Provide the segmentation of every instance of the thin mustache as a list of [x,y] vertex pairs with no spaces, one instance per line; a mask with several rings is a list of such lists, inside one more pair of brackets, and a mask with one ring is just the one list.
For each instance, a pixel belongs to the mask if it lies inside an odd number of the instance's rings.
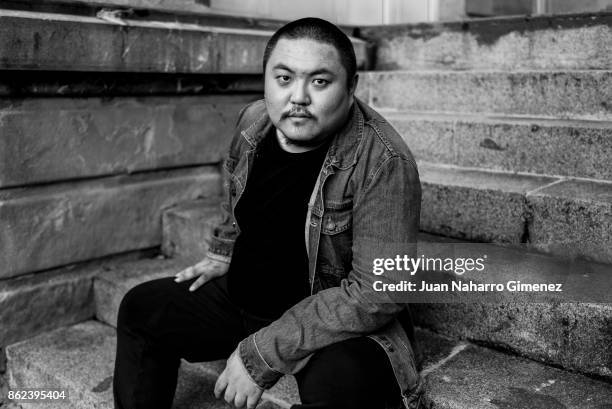
[[289,111],[284,113],[282,117],[289,117],[293,116],[298,117],[305,117],[312,118],[313,116],[311,113],[306,110],[301,109],[291,108]]

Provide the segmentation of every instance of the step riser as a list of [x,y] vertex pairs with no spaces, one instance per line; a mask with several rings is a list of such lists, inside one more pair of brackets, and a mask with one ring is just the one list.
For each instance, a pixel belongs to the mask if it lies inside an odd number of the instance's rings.
[[527,217],[527,211],[523,194],[518,193],[499,191],[483,191],[476,188],[460,187],[429,183],[422,178],[422,201],[420,227],[423,231],[436,234],[475,241],[515,244],[521,243],[525,232],[525,221]]
[[43,332],[62,326],[74,324],[92,318],[95,313],[94,295],[93,288],[94,277],[107,269],[111,265],[140,259],[151,256],[151,251],[136,251],[74,266],[70,266],[37,274],[13,278],[2,282],[0,293],[0,373],[4,372],[4,363],[2,359],[2,347],[37,335]]
[[[62,329],[7,347],[9,383],[11,388],[53,387],[68,390],[69,399],[51,407],[56,408],[85,409],[94,407],[102,409],[112,408],[112,385],[108,378],[112,376],[115,347],[114,331],[110,329],[99,329],[99,325],[87,323],[71,328]],[[41,405],[27,404],[23,409],[41,407]],[[22,347],[33,342],[37,343],[35,348]]]
[[[209,239],[216,224],[220,219],[220,207],[219,200],[213,200],[211,201],[198,201],[189,206],[183,205],[170,209],[164,212],[162,218],[163,239],[162,244],[162,252],[165,256],[175,258],[183,258],[191,260],[195,263],[200,260],[205,256],[209,246]],[[195,224],[199,229],[191,229],[190,226]],[[191,234],[188,237],[185,233]]]
[[612,184],[604,182],[577,181],[535,176],[525,176],[448,168],[422,163],[419,167],[423,189],[421,215],[421,229],[426,232],[467,240],[508,244],[526,243],[533,248],[563,257],[584,257],[591,260],[606,263],[612,263]]
[[361,35],[377,43],[377,59],[376,68],[382,70],[414,70],[437,69],[443,70],[494,69],[510,70],[525,69],[608,69],[612,64],[612,17],[608,15],[584,15],[576,16],[537,17],[532,19],[516,18],[475,20],[471,22],[410,25],[391,27],[368,27],[361,29]]
[[0,278],[6,278],[31,272],[127,251],[159,246],[162,240],[161,218],[162,210],[183,201],[219,195],[221,184],[218,168],[204,167],[187,170],[111,178],[107,178],[91,182],[61,184],[28,189],[17,189],[0,191],[0,224],[9,227],[0,231]]
[[490,123],[448,120],[403,119],[395,116],[386,117],[398,131],[417,159],[429,162],[495,170],[612,180],[612,168],[609,164],[609,160],[612,155],[612,140],[609,129],[563,126],[542,126],[536,123],[530,124],[495,122]]
[[600,184],[588,182],[574,182],[570,180],[526,196],[531,216],[529,223],[529,240],[536,249],[546,252],[571,257],[586,257],[603,263],[612,264],[612,184]]
[[[0,188],[14,186],[140,171],[194,165],[211,164],[220,162],[229,144],[238,112],[248,102],[254,100],[253,96],[217,96],[208,97],[120,98],[105,100],[96,98],[78,99],[31,99],[6,101],[0,109],[0,143],[7,158],[19,158],[0,164]],[[67,146],[70,150],[70,155],[66,155]]]
[[404,72],[368,72],[361,75],[361,82],[357,95],[374,107],[414,111],[467,113],[492,113],[512,115],[541,116],[564,118],[612,120],[612,71],[548,72],[515,72],[511,73],[499,72]]
[[612,364],[608,350],[612,340],[612,336],[609,332],[609,323],[612,316],[612,309],[605,305],[581,304],[531,304],[527,303],[511,304],[498,305],[486,304],[413,304],[411,308],[417,325],[451,337],[467,339],[514,351],[530,358],[581,372],[603,377],[612,380]]
[[161,278],[174,276],[178,272],[193,264],[189,259],[182,258],[180,259],[165,259],[144,260],[133,263],[116,264],[105,269],[102,273],[98,274],[94,281],[94,294],[95,300],[96,318],[100,321],[115,327],[120,304],[125,294],[133,287],[143,282]]
[[45,273],[8,285],[13,288],[0,290],[0,346],[7,345],[55,328],[59,326],[73,324],[91,318],[94,312],[92,285],[95,269],[83,271],[79,270],[75,272],[59,271],[55,273]]

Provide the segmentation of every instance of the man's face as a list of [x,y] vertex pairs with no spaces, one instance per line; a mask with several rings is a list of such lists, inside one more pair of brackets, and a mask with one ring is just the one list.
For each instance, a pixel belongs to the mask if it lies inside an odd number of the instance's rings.
[[270,56],[265,69],[265,99],[268,113],[281,138],[286,138],[288,143],[300,147],[315,146],[338,130],[345,122],[353,100],[353,94],[357,81],[356,75],[350,90],[347,86],[347,73],[341,63],[338,51],[331,45],[308,39],[280,39]]

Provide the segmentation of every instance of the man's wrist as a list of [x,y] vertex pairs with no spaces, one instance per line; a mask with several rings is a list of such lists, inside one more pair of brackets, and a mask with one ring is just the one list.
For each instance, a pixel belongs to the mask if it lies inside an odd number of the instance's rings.
[[257,385],[264,389],[270,389],[283,375],[283,373],[277,371],[270,367],[258,349],[255,339],[255,334],[251,334],[250,336],[241,341],[238,348],[240,358],[250,377]]
[[225,263],[230,264],[231,260],[231,256],[228,256],[216,253],[209,250],[207,253],[207,257],[212,260]]

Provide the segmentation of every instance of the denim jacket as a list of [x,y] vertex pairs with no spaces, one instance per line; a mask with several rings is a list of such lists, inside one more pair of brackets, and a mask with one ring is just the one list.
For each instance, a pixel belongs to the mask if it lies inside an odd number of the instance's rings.
[[[382,346],[389,358],[402,395],[405,408],[418,408],[423,384],[416,368],[412,342],[412,324],[405,304],[394,302],[393,297],[373,290],[373,282],[394,283],[402,278],[394,271],[378,275],[372,273],[374,258],[416,257],[416,245],[420,214],[421,190],[417,167],[411,153],[398,134],[385,119],[356,97],[347,124],[333,137],[309,202],[305,228],[305,239],[309,263],[310,295],[285,312],[280,318],[246,338],[239,345],[240,356],[251,378],[262,388],[271,388],[283,374],[294,374],[304,367],[314,352],[328,345],[357,336],[368,336]],[[213,230],[209,252],[209,257],[227,261],[231,259],[234,241],[240,231],[234,216],[234,209],[244,190],[258,144],[273,126],[267,113],[264,100],[259,100],[242,109],[224,168],[226,172],[226,197],[222,205],[223,219]]]

